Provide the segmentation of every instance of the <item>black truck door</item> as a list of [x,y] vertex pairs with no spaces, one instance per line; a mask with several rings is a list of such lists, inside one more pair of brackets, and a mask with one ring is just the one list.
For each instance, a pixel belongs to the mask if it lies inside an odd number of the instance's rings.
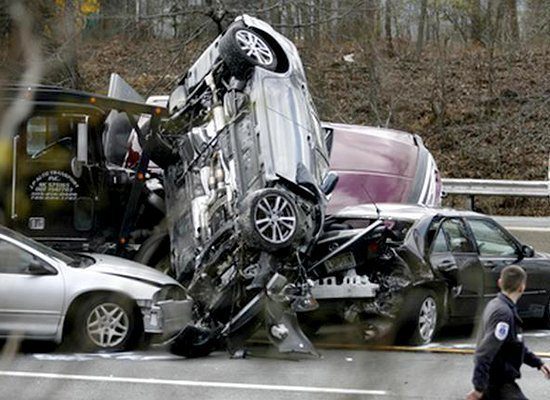
[[48,239],[84,239],[93,228],[94,197],[91,193],[90,171],[86,170],[77,173],[79,165],[77,159],[79,135],[81,140],[88,140],[87,116],[81,115],[64,114],[60,112],[52,113],[36,113],[22,125],[17,136],[13,139],[15,152],[13,160],[12,190],[11,225],[17,230],[32,237]]

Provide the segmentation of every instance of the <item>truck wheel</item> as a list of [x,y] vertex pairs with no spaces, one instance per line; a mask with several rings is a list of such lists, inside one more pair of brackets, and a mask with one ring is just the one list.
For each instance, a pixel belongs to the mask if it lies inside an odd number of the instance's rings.
[[143,332],[142,322],[136,316],[130,301],[117,296],[101,295],[87,299],[74,314],[71,324],[72,329],[70,336],[79,349],[86,351],[117,351],[126,350],[136,345]]
[[222,58],[232,74],[238,78],[245,78],[248,73],[253,67],[258,66],[274,72],[277,67],[277,59],[275,51],[269,44],[262,34],[257,31],[246,28],[239,24],[229,27],[227,32],[222,37],[219,44],[220,54]]
[[170,346],[170,352],[174,354],[188,358],[193,358],[204,357],[210,354],[214,350],[215,346],[210,336],[210,330],[189,325],[183,329],[183,330],[173,341]]
[[323,325],[324,321],[319,318],[321,317],[316,317],[309,314],[316,312],[314,311],[298,313],[297,314],[300,327],[307,337],[311,337],[316,335]]
[[171,265],[171,258],[169,254],[164,256],[155,263],[154,268],[159,271],[169,276],[174,278],[174,274]]

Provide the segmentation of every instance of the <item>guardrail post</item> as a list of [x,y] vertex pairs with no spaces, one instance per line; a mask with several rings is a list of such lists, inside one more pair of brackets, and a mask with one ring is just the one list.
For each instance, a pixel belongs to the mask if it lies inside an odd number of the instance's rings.
[[469,209],[473,211],[475,210],[475,197],[473,194],[469,196]]

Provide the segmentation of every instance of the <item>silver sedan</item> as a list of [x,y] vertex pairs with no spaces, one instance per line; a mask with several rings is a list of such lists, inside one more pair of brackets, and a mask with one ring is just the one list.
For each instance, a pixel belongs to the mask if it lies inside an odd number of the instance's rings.
[[110,256],[93,254],[70,257],[8,229],[0,226],[0,337],[16,336],[26,338],[60,342],[68,340],[82,350],[88,351],[103,350],[111,351],[127,349],[138,344],[145,334],[165,340],[177,335],[190,320],[192,304],[185,291],[175,280],[153,269],[134,262]]

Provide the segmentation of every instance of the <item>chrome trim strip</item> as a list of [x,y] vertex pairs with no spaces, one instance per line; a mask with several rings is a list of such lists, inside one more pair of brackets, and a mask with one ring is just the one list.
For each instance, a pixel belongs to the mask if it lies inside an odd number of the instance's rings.
[[17,169],[17,146],[19,138],[19,135],[16,135],[13,139],[13,155],[12,176],[12,180],[11,211],[11,218],[12,220],[17,218],[16,209],[16,191]]
[[0,314],[29,314],[33,315],[37,314],[42,315],[54,315],[58,316],[62,313],[54,311],[34,310],[31,311],[27,310],[6,310],[0,309]]

